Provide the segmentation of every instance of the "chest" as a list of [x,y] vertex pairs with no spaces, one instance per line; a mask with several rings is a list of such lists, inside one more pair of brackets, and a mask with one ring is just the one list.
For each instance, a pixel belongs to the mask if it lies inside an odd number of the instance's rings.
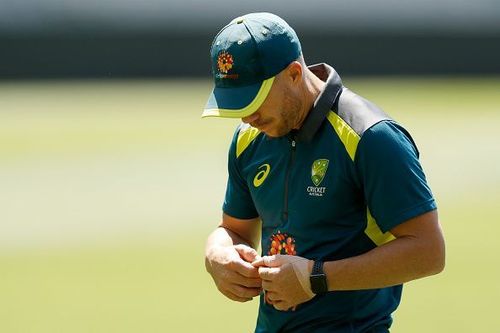
[[294,228],[299,231],[304,228],[325,228],[324,220],[331,221],[329,225],[342,224],[342,217],[358,207],[362,202],[362,194],[356,182],[353,162],[347,158],[343,146],[330,137],[320,139],[310,143],[298,142],[290,139],[286,139],[269,142],[255,151],[251,159],[242,170],[256,208],[263,222],[264,229],[289,228],[292,223]]

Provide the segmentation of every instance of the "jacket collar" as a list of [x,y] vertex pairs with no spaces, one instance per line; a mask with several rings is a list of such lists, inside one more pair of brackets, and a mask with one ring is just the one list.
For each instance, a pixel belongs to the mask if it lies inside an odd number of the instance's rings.
[[323,63],[307,66],[316,76],[326,82],[323,91],[318,96],[300,129],[296,133],[296,140],[303,142],[311,142],[315,134],[328,113],[334,106],[341,92],[343,87],[341,79],[337,72],[330,65]]

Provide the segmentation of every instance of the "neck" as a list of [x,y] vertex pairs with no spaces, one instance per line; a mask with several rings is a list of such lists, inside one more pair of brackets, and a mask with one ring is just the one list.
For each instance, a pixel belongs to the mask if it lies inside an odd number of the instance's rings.
[[309,113],[312,109],[316,100],[323,89],[326,83],[316,76],[311,71],[307,70],[305,74],[304,86],[304,91],[302,107],[300,111],[300,116],[297,125],[294,129],[299,129],[302,125],[305,119]]

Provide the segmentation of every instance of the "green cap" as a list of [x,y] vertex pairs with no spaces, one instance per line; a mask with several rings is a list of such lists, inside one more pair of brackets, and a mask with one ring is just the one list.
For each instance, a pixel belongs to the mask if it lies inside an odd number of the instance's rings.
[[202,117],[216,117],[239,118],[249,116],[259,108],[266,98],[271,88],[275,76],[301,55],[301,47],[300,42],[294,30],[282,18],[270,13],[252,13],[234,19],[218,33],[212,43],[211,52],[212,70],[215,86],[206,104]]

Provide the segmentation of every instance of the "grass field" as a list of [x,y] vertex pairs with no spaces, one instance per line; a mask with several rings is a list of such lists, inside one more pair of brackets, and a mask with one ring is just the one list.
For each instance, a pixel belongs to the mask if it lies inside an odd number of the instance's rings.
[[[225,187],[227,146],[237,121],[215,119],[201,120],[199,116],[211,85],[208,81],[164,81],[2,82],[0,90],[0,332],[250,332],[254,327],[257,301],[241,304],[231,302],[220,295],[204,270],[203,253],[205,238],[218,222]],[[500,294],[500,266],[496,257],[500,253],[498,207],[500,200],[500,78],[368,78],[347,78],[343,82],[355,91],[374,101],[410,130],[420,149],[422,162],[437,201],[447,243],[447,268],[441,275],[407,284],[392,332],[401,333],[434,332],[497,332],[496,304]]]

